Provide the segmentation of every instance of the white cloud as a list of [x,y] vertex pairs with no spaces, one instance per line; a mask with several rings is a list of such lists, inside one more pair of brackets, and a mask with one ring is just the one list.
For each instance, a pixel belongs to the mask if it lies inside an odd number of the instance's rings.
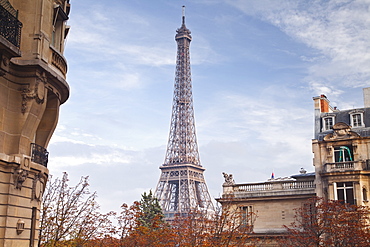
[[153,46],[150,40],[157,40],[158,35],[155,34],[161,30],[150,30],[153,28],[145,18],[136,14],[125,11],[119,12],[106,6],[91,6],[86,9],[88,15],[80,13],[75,15],[71,20],[72,29],[67,45],[69,49],[78,49],[80,53],[83,50],[90,53],[89,60],[105,60],[116,61],[118,57],[121,61],[125,61],[129,64],[135,63],[154,66],[173,64],[175,60],[173,55],[168,50],[168,44],[165,45],[160,43]]
[[[273,0],[266,0],[264,1],[228,1],[228,2],[250,15],[256,16],[276,26],[288,35],[310,47],[319,51],[318,57],[311,60],[315,63],[310,67],[308,75],[306,79],[311,85],[315,91],[320,90],[325,84],[327,88],[340,85],[347,87],[355,87],[362,86],[370,80],[370,52],[370,17],[370,1],[311,1],[299,2],[291,0],[285,0],[279,1]],[[341,91],[335,91],[337,95]]]
[[[259,95],[246,95],[238,93],[225,92],[218,96],[217,104],[203,110],[197,117],[197,129],[201,134],[200,143],[201,157],[206,157],[206,169],[209,162],[213,169],[227,169],[231,173],[241,170],[246,170],[244,177],[240,176],[245,181],[255,181],[256,177],[251,176],[247,171],[253,171],[260,174],[266,173],[266,169],[270,170],[274,168],[285,169],[286,175],[298,171],[299,166],[310,168],[312,157],[310,140],[312,136],[312,110],[293,103],[299,94],[280,85],[267,88]],[[217,168],[211,165],[217,163]]]

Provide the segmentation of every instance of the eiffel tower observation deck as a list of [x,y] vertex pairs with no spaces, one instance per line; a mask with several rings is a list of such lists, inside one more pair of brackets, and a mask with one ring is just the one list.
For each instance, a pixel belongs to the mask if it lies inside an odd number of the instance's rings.
[[179,215],[185,215],[192,211],[196,211],[205,212],[214,211],[214,207],[210,197],[203,173],[205,170],[201,165],[199,155],[196,134],[193,105],[192,86],[190,64],[190,54],[189,49],[192,38],[190,30],[185,25],[185,8],[183,5],[182,22],[182,26],[176,30],[177,54],[175,83],[170,130],[168,144],[164,164],[160,167],[161,171],[161,175],[156,189],[155,196],[159,201],[166,219],[170,220]]

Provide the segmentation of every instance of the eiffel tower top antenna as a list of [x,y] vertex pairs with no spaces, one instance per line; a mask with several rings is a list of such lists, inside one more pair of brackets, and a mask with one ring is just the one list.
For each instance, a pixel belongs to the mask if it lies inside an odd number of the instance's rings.
[[185,25],[185,5],[183,5],[182,8],[182,25]]

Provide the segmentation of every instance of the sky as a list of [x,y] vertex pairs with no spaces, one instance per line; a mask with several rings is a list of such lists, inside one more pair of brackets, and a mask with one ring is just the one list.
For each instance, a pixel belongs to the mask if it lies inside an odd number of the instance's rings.
[[70,185],[76,184],[81,176],[89,176],[90,190],[97,192],[102,211],[118,211],[121,204],[140,200],[142,194],[156,188],[160,173],[159,166],[163,163],[169,134],[177,49],[175,39],[176,29],[181,26],[182,5],[186,6],[186,26],[191,30],[193,38],[190,47],[195,119],[201,164],[206,170],[204,174],[211,198],[218,198],[222,195],[223,172],[233,174],[236,183],[261,182],[270,178],[273,171],[276,177],[285,177],[299,173],[301,167],[313,172],[311,143],[313,136],[313,97],[324,93],[333,105],[342,110],[363,107],[362,88],[370,86],[370,0],[301,0],[124,0],[71,0],[71,13],[67,24],[71,26],[66,42],[65,56],[68,62],[67,80],[70,87],[70,98],[61,106],[58,125],[48,147],[49,155],[48,167],[53,177],[61,177],[63,172],[69,173]]

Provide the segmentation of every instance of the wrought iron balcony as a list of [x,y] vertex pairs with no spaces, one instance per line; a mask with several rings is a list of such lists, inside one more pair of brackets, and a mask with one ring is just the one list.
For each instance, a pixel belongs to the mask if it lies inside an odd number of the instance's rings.
[[4,37],[7,40],[14,45],[19,48],[20,47],[21,33],[22,24],[16,17],[16,12],[11,14],[10,10],[14,10],[15,9],[10,9],[8,10],[3,6],[0,3],[0,36]]
[[345,162],[327,163],[326,162],[324,171],[327,172],[338,172],[353,171],[370,170],[370,163],[367,161],[347,161]]
[[34,143],[31,143],[31,158],[32,162],[34,162],[44,166],[47,167],[48,159],[49,152],[43,147]]

